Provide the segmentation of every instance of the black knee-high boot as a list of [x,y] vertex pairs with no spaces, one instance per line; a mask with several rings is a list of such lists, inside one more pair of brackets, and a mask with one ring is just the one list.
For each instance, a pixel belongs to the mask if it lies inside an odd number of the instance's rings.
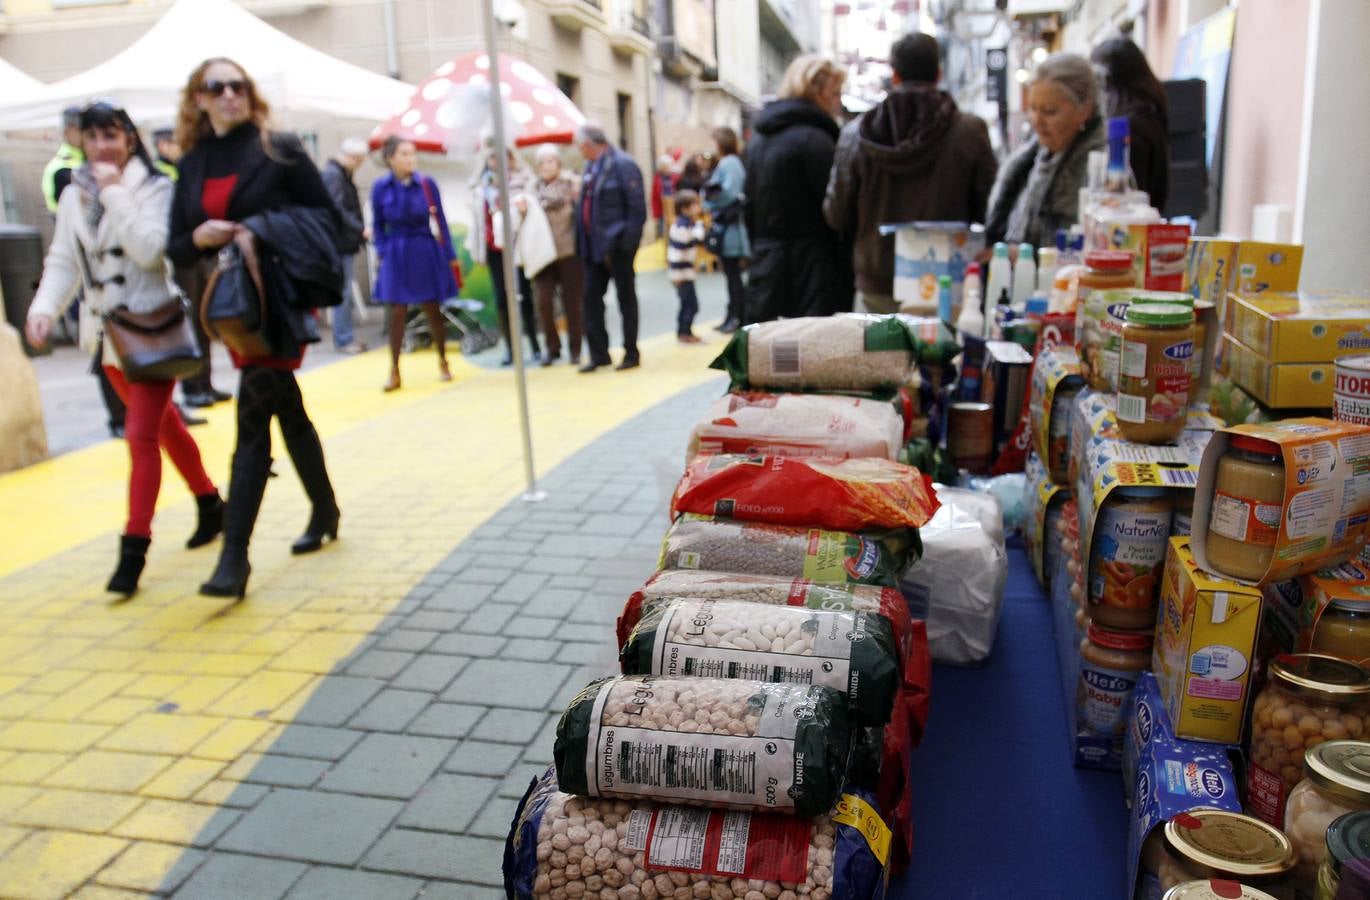
[[286,428],[286,417],[282,416],[281,423],[289,454],[312,505],[311,515],[305,531],[290,547],[293,554],[311,553],[320,549],[326,535],[331,541],[337,539],[340,514],[326,466],[321,442],[311,421],[306,417],[300,422],[292,422],[290,427]]
[[247,367],[242,370],[238,402],[238,435],[231,468],[229,489],[224,518],[224,538],[219,561],[210,580],[201,585],[200,592],[207,596],[244,597],[250,572],[247,551],[263,497],[271,466],[269,425],[278,401],[278,372],[260,367]]

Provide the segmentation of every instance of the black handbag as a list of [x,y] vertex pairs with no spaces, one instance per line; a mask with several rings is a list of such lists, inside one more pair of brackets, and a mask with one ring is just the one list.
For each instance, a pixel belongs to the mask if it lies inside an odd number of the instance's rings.
[[207,284],[201,308],[201,321],[206,333],[223,341],[226,346],[242,357],[259,357],[270,355],[270,345],[265,333],[267,315],[259,272],[254,271],[256,258],[248,259],[236,239],[219,250],[217,264]]
[[[125,379],[130,382],[142,382],[176,380],[197,373],[203,365],[203,359],[190,316],[186,299],[178,293],[156,309],[140,313],[119,307],[102,315],[102,333],[117,358]],[[108,283],[123,284],[124,275],[117,275],[103,282],[95,280],[83,247],[79,251],[79,259],[87,285],[101,289]]]

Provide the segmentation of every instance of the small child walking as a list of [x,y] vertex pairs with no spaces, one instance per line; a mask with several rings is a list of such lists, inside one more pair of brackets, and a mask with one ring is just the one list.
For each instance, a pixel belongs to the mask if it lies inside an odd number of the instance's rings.
[[692,333],[693,322],[698,312],[698,303],[695,283],[697,248],[705,242],[705,228],[700,218],[702,206],[698,192],[687,189],[674,193],[676,217],[669,228],[667,238],[667,262],[669,279],[674,284],[679,300],[677,336],[680,343],[695,344],[703,342]]

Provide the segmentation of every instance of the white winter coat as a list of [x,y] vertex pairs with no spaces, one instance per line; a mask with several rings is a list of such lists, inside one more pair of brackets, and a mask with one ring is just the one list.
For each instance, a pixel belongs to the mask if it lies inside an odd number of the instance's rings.
[[[151,312],[179,294],[165,255],[174,185],[167,177],[151,177],[142,161],[135,157],[126,164],[121,182],[100,190],[100,201],[105,209],[98,228],[93,234],[87,218],[87,202],[83,191],[74,183],[60,195],[55,233],[44,262],[42,277],[28,315],[59,318],[83,287],[85,291],[80,320],[79,336],[81,348],[93,352],[102,334],[101,314],[122,306],[133,312]],[[103,362],[108,365],[118,365],[112,350],[106,345]],[[94,284],[87,280],[80,259],[84,252]],[[122,285],[113,281],[118,275],[123,277]]]

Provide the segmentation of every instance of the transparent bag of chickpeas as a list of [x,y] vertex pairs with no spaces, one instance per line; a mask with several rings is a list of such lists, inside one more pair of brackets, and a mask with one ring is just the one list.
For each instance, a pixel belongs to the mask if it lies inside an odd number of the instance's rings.
[[1279,827],[1284,823],[1285,806],[1291,790],[1303,779],[1306,752],[1326,741],[1365,738],[1370,729],[1370,672],[1351,662],[1316,654],[1287,654],[1270,661],[1267,684],[1255,700],[1252,713],[1247,812]]

